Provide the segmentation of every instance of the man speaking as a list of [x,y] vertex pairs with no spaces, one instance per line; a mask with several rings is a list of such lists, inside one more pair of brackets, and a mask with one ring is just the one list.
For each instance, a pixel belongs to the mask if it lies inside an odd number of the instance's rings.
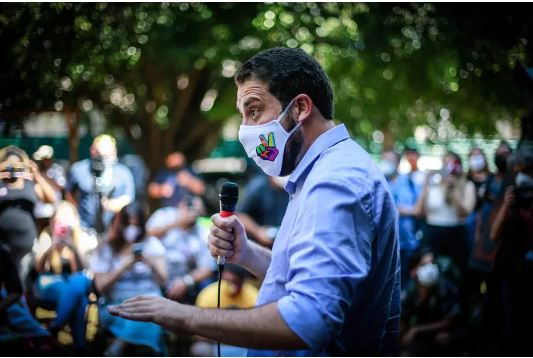
[[235,215],[224,218],[217,214],[212,217],[213,226],[209,238],[209,249],[213,256],[225,256],[227,261],[244,267],[255,275],[264,279],[255,308],[243,310],[203,309],[184,305],[158,297],[136,297],[110,309],[111,313],[135,320],[152,321],[170,330],[202,336],[228,344],[251,348],[249,356],[276,355],[393,355],[398,334],[400,307],[399,297],[400,285],[396,210],[385,179],[368,154],[350,138],[345,126],[333,124],[333,93],[328,77],[317,61],[300,49],[274,48],[259,53],[243,64],[235,77],[237,88],[237,107],[243,118],[239,133],[239,138],[248,155],[270,176],[290,176],[285,188],[291,198],[271,252],[248,240],[243,225]]

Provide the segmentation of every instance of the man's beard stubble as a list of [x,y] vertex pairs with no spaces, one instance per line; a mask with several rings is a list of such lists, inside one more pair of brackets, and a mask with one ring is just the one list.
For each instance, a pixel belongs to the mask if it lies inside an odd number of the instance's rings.
[[281,171],[280,176],[285,176],[290,175],[294,171],[301,160],[303,156],[303,145],[304,141],[302,131],[301,133],[301,126],[289,139],[286,144],[283,159]]

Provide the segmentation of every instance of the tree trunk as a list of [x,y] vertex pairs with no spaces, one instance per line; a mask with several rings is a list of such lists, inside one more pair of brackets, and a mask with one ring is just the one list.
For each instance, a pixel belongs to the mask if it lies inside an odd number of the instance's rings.
[[383,151],[389,150],[393,150],[394,146],[395,137],[390,128],[386,127],[383,130],[384,137],[383,146]]
[[71,165],[77,161],[78,161],[79,139],[78,133],[79,123],[79,111],[66,108],[64,112],[64,116],[67,126],[68,132],[69,154],[69,162]]

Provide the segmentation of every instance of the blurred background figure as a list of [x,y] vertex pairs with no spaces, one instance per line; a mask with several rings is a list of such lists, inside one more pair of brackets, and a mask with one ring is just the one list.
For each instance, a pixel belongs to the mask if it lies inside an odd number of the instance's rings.
[[92,280],[84,273],[85,265],[77,247],[81,234],[81,230],[78,213],[71,203],[64,201],[59,204],[51,221],[51,240],[46,240],[42,236],[38,246],[35,267],[38,274],[35,284],[34,294],[40,305],[56,311],[56,316],[47,329],[56,335],[65,324],[69,323],[74,343],[74,353],[81,354],[86,346],[85,336],[86,332],[86,309],[89,302],[88,296],[91,290]]
[[26,341],[25,347],[32,347],[34,353],[45,354],[54,354],[54,344],[50,339],[50,333],[41,327],[37,321],[32,315],[22,294],[24,278],[28,270],[31,250],[37,235],[34,217],[34,209],[38,200],[51,203],[56,200],[53,190],[39,172],[36,164],[30,161],[25,151],[15,146],[8,146],[0,150],[0,238],[2,265],[2,280],[0,290],[0,321],[0,341],[13,338],[13,334],[22,336]]
[[392,187],[392,184],[396,179],[398,175],[398,167],[400,162],[401,156],[396,152],[391,150],[387,150],[382,153],[381,162],[379,163],[379,167],[382,172],[387,180],[387,181]]
[[427,176],[423,190],[417,203],[416,212],[417,216],[422,216],[426,219],[426,223],[423,236],[424,245],[430,248],[437,255],[446,255],[453,259],[463,274],[467,266],[468,248],[468,237],[466,225],[466,219],[474,208],[476,195],[474,184],[465,178],[460,157],[451,151],[443,157],[443,169],[438,172],[434,172]]
[[502,310],[498,316],[504,319],[495,327],[500,327],[499,333],[503,341],[502,353],[513,355],[532,354],[531,344],[533,315],[533,173],[533,142],[524,141],[518,149],[509,169],[512,174],[512,182],[504,190],[503,201],[496,214],[491,230],[491,237],[500,244],[496,256],[494,266],[494,277],[501,289],[501,306]]
[[216,268],[215,262],[210,255],[207,246],[207,233],[197,222],[197,218],[205,212],[201,198],[187,196],[174,207],[164,207],[155,211],[146,224],[148,235],[159,238],[165,249],[165,257],[168,269],[168,279],[164,286],[166,298],[182,302],[193,303],[197,293],[197,287],[212,276],[213,272]]
[[467,179],[474,184],[476,191],[476,203],[473,211],[469,215],[467,219],[467,225],[469,236],[469,248],[471,248],[474,240],[477,214],[489,189],[488,187],[492,181],[493,175],[490,171],[485,153],[480,148],[474,147],[470,152],[468,156],[468,168]]
[[[251,276],[244,268],[237,265],[227,264],[222,275],[220,302],[220,307],[229,309],[244,308],[250,308],[255,306],[258,293],[258,289],[246,280]],[[208,308],[217,308],[217,299],[218,283],[216,282],[204,288],[198,295],[195,305],[199,307]],[[191,356],[215,356],[216,352],[216,343],[209,341],[198,339],[192,346],[190,352]],[[221,355],[226,356],[245,356],[247,349],[225,345],[221,345]]]
[[441,355],[453,355],[460,352],[460,342],[464,336],[461,332],[460,325],[461,310],[459,289],[456,282],[443,272],[432,252],[419,250],[412,255],[409,269],[412,278],[402,294],[402,311],[400,344],[402,356],[425,356],[437,353]]
[[[497,169],[495,180],[502,186],[504,185],[505,179],[509,177],[509,173],[511,172],[509,162],[510,158],[513,153],[513,151],[510,145],[506,140],[502,140],[496,149],[494,155],[494,163]],[[502,197],[503,193],[500,191],[499,197]]]
[[22,258],[30,252],[37,236],[34,214],[34,210],[38,200],[48,203],[55,203],[57,198],[53,189],[41,175],[36,164],[29,159],[25,151],[15,146],[10,146],[0,149],[0,239],[10,250],[11,258],[17,268],[22,281],[28,268],[21,263]]
[[[62,166],[54,162],[54,149],[48,145],[42,145],[33,154],[33,158],[37,164],[41,175],[55,191],[56,195],[56,199],[58,202],[63,199],[63,193],[66,183],[66,171]],[[49,203],[45,203],[38,201],[34,211],[35,217],[37,221],[38,231],[38,235],[49,225],[49,221],[54,212],[54,205]]]
[[[21,351],[36,355],[57,355],[58,351],[55,348],[56,344],[48,331],[44,329],[32,315],[24,297],[24,291],[15,264],[11,261],[10,249],[5,244],[0,242],[0,343],[3,355],[7,356],[12,355],[20,355]],[[23,342],[18,346],[8,344],[15,341],[22,336]]]
[[494,314],[495,308],[498,304],[495,296],[498,290],[492,277],[494,262],[498,247],[498,243],[492,240],[490,233],[502,195],[502,188],[507,174],[507,162],[512,150],[508,143],[502,141],[496,149],[494,160],[497,170],[495,174],[489,172],[484,153],[479,148],[474,148],[470,153],[469,177],[476,187],[477,196],[475,210],[469,215],[468,226],[471,244],[472,245],[468,264],[468,273],[465,278],[472,317],[480,323],[480,329],[486,337],[491,337],[496,329],[494,322]]
[[18,275],[16,266],[13,263],[10,256],[10,250],[5,244],[0,242],[0,326],[5,326],[9,325],[9,320],[7,314],[7,309],[21,298],[23,291],[22,284]]
[[284,188],[288,178],[278,177],[270,177],[261,173],[256,175],[251,179],[237,205],[236,211],[243,224],[250,239],[254,240],[263,246],[271,248],[284,215],[290,198]]
[[162,169],[155,174],[154,179],[148,186],[149,197],[153,199],[159,200],[159,207],[175,207],[186,195],[194,195],[198,196],[203,194],[205,190],[205,184],[192,170],[186,166],[186,157],[180,152],[173,152],[167,155],[165,162],[166,168]]
[[417,234],[421,228],[421,222],[416,216],[416,204],[421,192],[422,186],[415,183],[415,181],[420,179],[417,162],[419,157],[418,152],[413,149],[409,149],[404,152],[404,156],[410,165],[411,171],[406,174],[398,175],[398,166],[400,162],[400,155],[394,151],[385,152],[383,156],[383,160],[380,166],[390,185],[391,189],[399,214],[399,228],[400,250],[402,286],[404,288],[410,277],[408,267],[408,263],[412,254],[419,246],[419,242]]
[[420,158],[420,154],[416,148],[408,147],[403,151],[403,156],[408,163],[410,168],[409,174],[411,179],[419,191],[421,191],[426,177],[426,173],[419,169],[418,163]]
[[90,148],[90,158],[74,163],[70,170],[66,190],[66,199],[76,206],[80,216],[82,227],[86,229],[94,229],[100,234],[106,231],[113,216],[125,206],[135,200],[135,188],[132,174],[126,166],[117,162],[117,151],[115,139],[108,135],[99,135],[94,140]]
[[91,258],[90,269],[94,274],[95,288],[101,296],[99,300],[99,315],[100,329],[112,336],[112,341],[104,353],[107,356],[119,356],[127,353],[129,349],[134,349],[135,354],[162,355],[168,352],[163,340],[163,329],[159,326],[152,323],[133,321],[110,315],[106,309],[107,305],[116,304],[138,295],[154,295],[161,296],[160,286],[164,286],[167,280],[167,269],[164,255],[165,251],[163,246],[157,238],[147,236],[145,229],[145,214],[141,207],[135,204],[128,204],[113,219],[106,241],[101,243]]

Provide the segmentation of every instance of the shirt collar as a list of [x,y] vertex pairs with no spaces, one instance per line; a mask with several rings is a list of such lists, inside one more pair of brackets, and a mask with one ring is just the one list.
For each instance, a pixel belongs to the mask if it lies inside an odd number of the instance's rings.
[[285,189],[289,194],[293,194],[296,190],[298,182],[305,179],[306,175],[305,175],[322,152],[343,140],[350,138],[344,124],[341,124],[320,135],[310,147],[294,171],[290,176],[286,185]]

